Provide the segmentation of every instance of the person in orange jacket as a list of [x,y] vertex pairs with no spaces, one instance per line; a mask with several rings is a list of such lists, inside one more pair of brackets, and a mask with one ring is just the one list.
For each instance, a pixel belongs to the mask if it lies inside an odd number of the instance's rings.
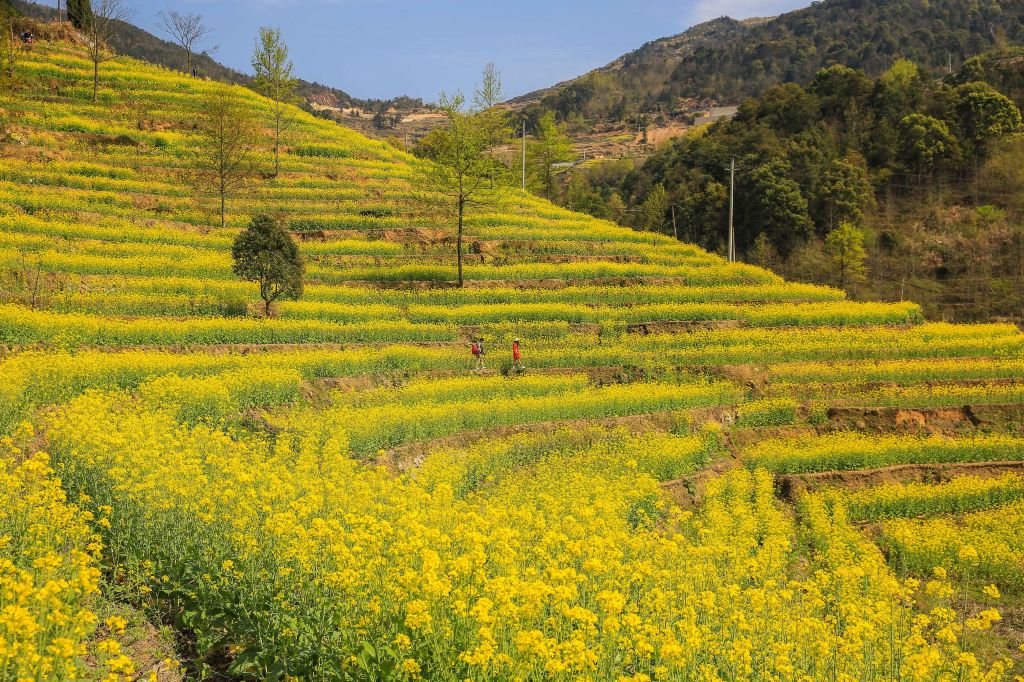
[[521,359],[520,340],[519,338],[515,338],[512,345],[513,370],[523,371],[525,368],[522,363]]

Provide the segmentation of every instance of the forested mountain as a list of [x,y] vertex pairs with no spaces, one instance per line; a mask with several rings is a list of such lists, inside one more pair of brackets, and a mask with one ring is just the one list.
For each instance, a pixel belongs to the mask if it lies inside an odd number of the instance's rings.
[[[111,41],[111,46],[117,53],[137,58],[152,64],[178,69],[184,69],[185,53],[179,45],[154,35],[131,23],[117,22],[121,25]],[[299,79],[297,94],[308,102],[312,96],[325,94],[341,103],[371,111],[384,110],[392,106],[400,109],[421,106],[422,101],[402,96],[390,100],[360,99],[340,89],[318,83]],[[205,52],[193,56],[193,64],[199,74],[221,82],[236,83],[248,85],[252,79],[250,75],[225,66]],[[9,4],[23,15],[39,19],[54,19],[56,8],[22,0],[10,0]],[[215,40],[210,40],[211,45],[215,45]]]
[[700,49],[710,49],[745,37],[752,26],[767,20],[738,21],[725,16],[693,27],[683,33],[650,42],[604,66],[572,80],[513,99],[511,103],[554,112],[562,119],[623,119],[641,110],[651,110],[659,105],[661,92],[669,81],[676,66],[687,56]]
[[725,254],[731,161],[736,159],[735,231],[740,260],[771,267],[795,278],[830,283],[871,298],[894,298],[912,295],[947,317],[970,318],[1020,315],[1024,291],[1024,135],[1020,134],[1024,51],[1014,48],[969,59],[958,72],[938,81],[910,60],[899,60],[875,79],[857,69],[835,65],[821,70],[804,86],[792,82],[770,88],[760,100],[746,100],[735,118],[668,143],[639,167],[622,161],[579,169],[573,174],[561,199],[567,206],[649,230],[666,232]]
[[702,24],[680,35],[655,41],[609,65],[543,93],[533,108],[555,111],[561,120],[607,120],[628,116],[636,112],[673,111],[682,99],[712,100],[721,103],[737,103],[746,97],[758,96],[774,85],[787,82],[806,83],[823,67],[840,64],[865,71],[870,76],[878,76],[897,58],[911,59],[930,74],[959,66],[973,56],[1024,40],[1024,2],[1017,0],[826,0],[769,20],[741,22],[725,18]]

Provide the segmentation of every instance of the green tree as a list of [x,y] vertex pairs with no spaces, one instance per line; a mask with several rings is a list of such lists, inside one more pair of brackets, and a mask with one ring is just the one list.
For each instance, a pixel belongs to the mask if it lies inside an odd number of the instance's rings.
[[805,129],[818,119],[820,111],[817,98],[795,83],[787,83],[772,88],[767,92],[759,103],[756,115],[758,121],[764,122],[775,131],[793,134]]
[[109,46],[110,41],[120,29],[121,25],[131,18],[132,12],[121,4],[121,0],[99,0],[97,4],[91,7],[82,30],[86,43],[86,51],[93,64],[93,102],[97,102],[98,96],[99,68],[100,64],[114,58],[116,54]]
[[668,194],[664,186],[658,182],[650,191],[639,209],[639,225],[642,229],[664,233],[666,224],[666,215],[669,209],[669,199]]
[[825,228],[823,232],[831,232],[840,222],[850,222],[858,225],[863,218],[863,214],[872,199],[872,190],[864,164],[847,159],[836,158],[829,162],[822,173],[814,193],[815,218],[818,224]]
[[260,295],[264,303],[264,315],[270,317],[272,303],[281,297],[292,300],[298,300],[303,292],[304,261],[295,242],[280,220],[265,214],[254,216],[247,228],[237,235],[232,247],[233,269],[235,275],[246,281],[258,283]]
[[899,160],[907,169],[917,174],[919,178],[936,171],[944,161],[953,157],[957,149],[957,140],[951,133],[945,122],[921,113],[914,113],[903,118],[898,126],[899,152]]
[[755,240],[753,246],[747,254],[747,261],[752,264],[775,271],[779,269],[781,261],[778,251],[772,243],[767,234],[761,232]]
[[221,226],[226,224],[226,199],[244,185],[255,170],[255,152],[260,130],[251,112],[225,87],[219,87],[204,99],[201,111],[199,142],[194,152],[193,165],[196,179],[199,185],[214,192],[219,197]]
[[765,232],[782,255],[787,255],[794,246],[811,235],[813,224],[809,215],[807,202],[801,192],[798,184],[788,176],[790,169],[787,163],[775,161],[758,166],[752,169],[738,191],[738,212],[744,216],[742,233],[737,234],[737,243],[750,245],[752,234]]
[[476,208],[493,205],[499,201],[509,170],[488,152],[499,133],[495,119],[476,108],[465,110],[465,98],[459,92],[450,97],[442,93],[437,108],[446,116],[447,124],[432,131],[418,147],[418,151],[434,162],[422,165],[416,181],[418,188],[417,198],[426,205],[438,208],[456,222],[456,254],[458,287],[463,287],[463,239],[464,223],[467,212]]
[[837,64],[817,71],[807,90],[818,97],[823,116],[834,119],[843,118],[856,102],[866,99],[871,92],[872,82],[863,72],[846,66]]
[[977,81],[986,81],[986,76],[983,62],[980,57],[976,56],[965,61],[956,75],[950,78],[947,78],[947,82],[951,82],[955,84],[964,84]]
[[82,31],[86,28],[91,18],[92,13],[90,0],[67,0],[66,8],[68,19],[77,30]]
[[554,199],[557,194],[557,185],[554,164],[570,161],[575,158],[571,140],[556,123],[553,112],[545,112],[536,123],[532,136],[527,145],[528,175],[528,184],[533,191],[549,199]]
[[982,157],[989,152],[991,143],[996,139],[1020,129],[1022,120],[1020,110],[1012,101],[984,82],[974,82],[959,86],[956,95],[955,110],[963,136],[972,146],[976,157]]
[[697,243],[710,250],[717,250],[724,242],[724,233],[723,228],[728,198],[728,189],[725,185],[705,176],[701,176],[680,186],[676,193],[680,198],[680,210],[676,220],[683,226],[680,232],[682,238]]
[[493,147],[507,142],[511,134],[508,110],[497,106],[503,101],[503,87],[500,73],[496,68],[494,64],[489,62],[483,70],[481,83],[474,91],[473,111],[475,116],[477,125],[486,132],[489,137],[489,145]]
[[873,96],[875,109],[880,116],[892,122],[898,121],[919,107],[924,93],[924,79],[918,66],[912,61],[905,59],[899,59],[877,80]]
[[297,81],[293,74],[293,63],[289,58],[288,48],[282,39],[280,29],[276,28],[261,27],[252,58],[252,64],[255,75],[254,83],[257,90],[272,101],[271,111],[273,119],[275,176],[280,173],[280,156],[281,136],[288,123],[286,116],[290,110],[288,105],[294,101]]
[[845,222],[830,232],[825,239],[825,249],[838,287],[845,290],[849,287],[864,281],[866,274],[866,255],[863,232],[851,223]]
[[607,214],[607,218],[622,225],[626,213],[627,207],[618,191],[612,190],[605,203]]
[[474,105],[480,111],[484,111],[492,108],[500,104],[503,98],[502,93],[503,87],[500,73],[493,62],[487,62],[482,73],[481,84],[476,89],[474,93]]

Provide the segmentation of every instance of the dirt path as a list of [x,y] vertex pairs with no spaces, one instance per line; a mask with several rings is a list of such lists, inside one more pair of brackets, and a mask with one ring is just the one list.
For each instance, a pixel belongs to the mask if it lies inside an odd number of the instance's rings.
[[826,488],[841,488],[847,490],[854,490],[886,484],[919,482],[930,483],[942,483],[958,477],[967,475],[988,478],[998,477],[1010,472],[1024,473],[1024,461],[995,461],[991,462],[961,462],[951,463],[905,464],[869,469],[830,471],[776,476],[777,490],[782,498],[791,501],[805,492],[812,492]]

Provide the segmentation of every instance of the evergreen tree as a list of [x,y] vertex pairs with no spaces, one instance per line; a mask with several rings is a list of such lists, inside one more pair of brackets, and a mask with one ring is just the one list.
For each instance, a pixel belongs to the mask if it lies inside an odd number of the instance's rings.
[[815,217],[817,224],[824,228],[823,233],[829,232],[842,222],[860,223],[865,209],[871,201],[872,191],[865,166],[861,163],[846,159],[834,159],[827,165],[815,190]]
[[787,254],[796,244],[810,236],[812,232],[812,223],[808,211],[808,205],[797,183],[788,176],[790,169],[787,163],[773,162],[758,166],[751,170],[741,187],[744,207],[742,229],[737,229],[737,243],[750,245],[754,234],[765,232],[782,254]]
[[990,145],[995,139],[1017,131],[1021,128],[1022,121],[1021,112],[1012,101],[982,81],[963,85],[958,88],[956,95],[955,109],[964,138],[971,144],[976,157],[983,157],[989,150]]
[[862,231],[849,222],[845,222],[828,234],[825,241],[825,249],[830,261],[834,276],[838,287],[845,290],[849,287],[864,281],[867,272],[866,263],[866,252],[864,248],[864,236]]
[[554,165],[563,162],[572,161],[575,157],[571,141],[561,128],[556,124],[553,112],[546,112],[538,121],[534,128],[533,135],[527,145],[528,175],[528,184],[533,191],[549,199],[554,199],[557,194],[557,180]]
[[919,179],[936,171],[944,161],[954,157],[957,150],[957,140],[951,133],[945,122],[921,113],[914,113],[903,118],[898,126],[899,142],[899,160],[904,167],[917,174]]
[[86,29],[92,17],[92,12],[90,0],[67,0],[66,8],[68,19],[76,29],[82,31]]
[[258,283],[266,317],[270,316],[272,303],[281,297],[297,301],[303,293],[304,262],[292,237],[279,220],[265,214],[259,214],[252,219],[247,229],[238,234],[232,247],[233,272],[243,280]]
[[639,227],[646,230],[664,232],[666,224],[666,215],[669,209],[669,198],[665,187],[659,183],[653,187],[640,207],[639,216]]

